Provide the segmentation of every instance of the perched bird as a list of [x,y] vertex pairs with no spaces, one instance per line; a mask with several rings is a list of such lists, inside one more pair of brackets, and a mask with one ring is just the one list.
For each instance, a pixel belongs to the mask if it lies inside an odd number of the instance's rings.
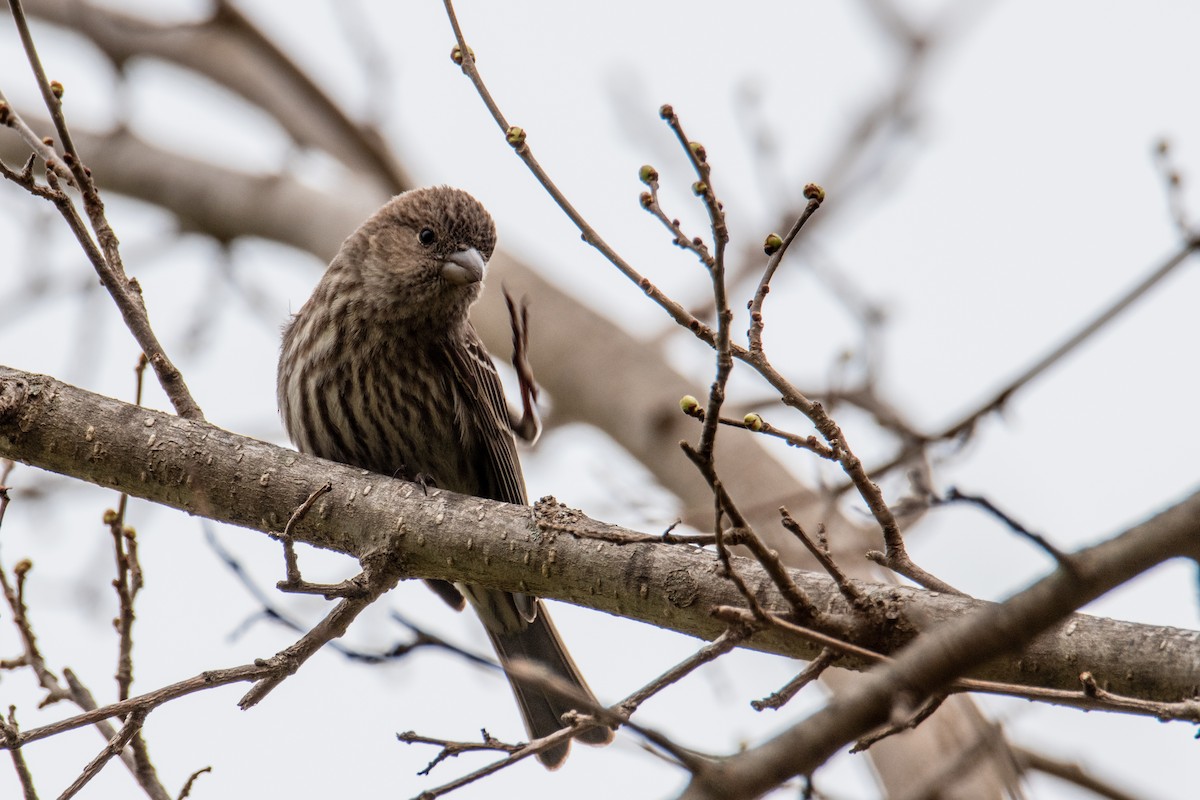
[[[444,186],[412,190],[394,197],[347,238],[308,301],[285,328],[278,372],[278,402],[286,430],[302,452],[457,492],[517,504],[528,503],[503,391],[494,366],[467,313],[480,293],[486,265],[497,241],[490,214],[469,193]],[[535,661],[592,697],[541,602],[535,597],[474,586],[431,581],[432,588],[460,610],[465,596],[480,617],[502,663],[519,658]],[[531,738],[542,737],[564,727],[560,717],[574,706],[554,693],[509,679]],[[547,768],[559,767],[568,753],[569,741],[538,755]],[[610,729],[596,726],[578,735],[583,742],[605,744],[613,737]]]

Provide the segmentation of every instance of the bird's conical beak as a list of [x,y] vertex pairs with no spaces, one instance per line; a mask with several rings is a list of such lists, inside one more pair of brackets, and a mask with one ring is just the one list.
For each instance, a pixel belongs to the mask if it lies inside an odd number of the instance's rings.
[[442,276],[450,283],[455,285],[464,286],[482,281],[485,269],[485,261],[476,248],[462,249],[448,256],[442,264]]

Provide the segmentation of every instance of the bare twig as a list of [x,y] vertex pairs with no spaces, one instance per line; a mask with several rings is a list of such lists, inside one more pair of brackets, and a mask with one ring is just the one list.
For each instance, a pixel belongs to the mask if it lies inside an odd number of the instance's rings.
[[835,652],[829,648],[825,648],[795,677],[778,690],[767,697],[760,700],[753,700],[750,705],[758,712],[768,708],[773,709],[781,708],[806,686],[820,677],[826,668],[832,664],[835,658]]
[[919,708],[906,717],[893,722],[881,729],[860,738],[850,750],[851,754],[865,751],[879,741],[889,737],[915,728],[931,716],[942,704],[947,695],[935,695],[924,701]]
[[824,541],[819,545],[811,539],[801,526],[790,514],[786,507],[780,507],[781,521],[783,527],[795,535],[832,578],[840,591],[853,607],[861,609],[865,606],[862,592],[852,583],[848,577],[837,565],[828,549],[827,545]]
[[145,709],[139,709],[130,713],[124,725],[110,740],[107,745],[84,769],[72,784],[59,796],[59,800],[67,800],[75,795],[115,756],[124,750],[134,736],[141,728],[147,713]]
[[1091,792],[1097,796],[1111,800],[1140,800],[1137,796],[1130,794],[1095,776],[1078,764],[1049,757],[1042,753],[1017,745],[1009,745],[1020,769],[1024,771],[1036,771],[1061,779]]
[[477,68],[473,54],[465,39],[453,7],[452,0],[443,0],[457,43],[452,56],[472,83],[497,124],[514,150],[534,176],[577,228],[585,242],[599,251],[603,256],[669,314],[678,323],[705,341],[714,342],[713,330],[692,315],[682,306],[669,298],[619,255],[578,212],[537,161],[526,142],[525,131],[508,123],[486,86]]
[[[279,537],[284,549],[286,579],[277,584],[277,589],[289,591],[327,594],[323,591],[315,591],[305,588],[314,586],[303,581],[299,568],[294,546],[293,531],[296,525],[305,517],[317,500],[332,490],[332,483],[327,482],[311,493],[303,503],[294,510]],[[334,587],[318,587],[323,590]]]
[[[104,206],[90,173],[76,151],[62,111],[62,87],[49,81],[42,66],[20,0],[9,0],[10,9],[29,62],[64,150],[62,161],[69,169],[74,183],[80,190],[85,210],[96,237],[94,241],[67,192],[62,190],[53,167],[56,157],[47,162],[48,170],[46,176],[51,192],[37,194],[51,200],[59,210],[94,267],[102,283],[113,298],[129,330],[148,357],[165,392],[180,416],[192,419],[203,419],[202,411],[191,395],[181,374],[167,356],[151,327],[138,282],[126,276],[120,254],[118,240],[105,215]],[[15,118],[17,113],[6,105],[6,115]]]
[[15,713],[15,706],[10,706],[7,720],[0,714],[0,740],[3,744],[4,748],[9,750],[24,800],[37,800],[37,794],[33,783],[33,779],[20,747],[20,733]]
[[762,311],[766,296],[770,290],[770,281],[791,244],[807,221],[820,206],[825,196],[824,190],[815,184],[810,184],[805,187],[804,194],[808,201],[803,211],[782,239],[775,234],[768,235],[764,248],[769,258],[752,300],[749,305],[751,324],[748,333],[749,351],[754,352],[762,352],[762,333],[765,324]]
[[981,496],[964,494],[954,486],[948,490],[945,498],[937,501],[945,504],[957,502],[963,502],[983,509],[998,519],[1012,531],[1032,542],[1052,557],[1059,567],[1071,574],[1076,574],[1076,568],[1070,557],[1041,535],[1030,531],[986,498]]

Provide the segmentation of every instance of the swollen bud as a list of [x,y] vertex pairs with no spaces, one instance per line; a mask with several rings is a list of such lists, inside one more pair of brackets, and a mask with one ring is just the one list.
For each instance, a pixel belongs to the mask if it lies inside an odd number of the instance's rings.
[[691,395],[686,395],[680,399],[679,404],[682,412],[690,416],[697,416],[703,412],[703,410],[697,398]]
[[118,512],[113,509],[106,509],[103,515],[103,524],[111,526],[118,521],[119,517]]
[[760,415],[756,413],[749,413],[744,416],[743,422],[747,428],[753,431],[758,432],[763,430],[766,424]]
[[639,179],[644,183],[649,185],[658,181],[659,175],[656,169],[652,166],[648,164],[642,166],[639,171]]
[[64,92],[64,88],[62,83],[56,80],[49,83],[51,92],[55,97],[57,99],[62,99]]
[[[451,57],[453,62],[457,65],[461,66],[464,60],[462,51],[459,45],[456,44],[452,49]],[[473,62],[475,60],[474,49],[468,46],[467,52]]]
[[804,198],[811,201],[822,202],[825,198],[825,191],[820,185],[813,183],[805,185],[803,192]]
[[650,208],[653,203],[653,197],[650,192],[642,192],[639,197],[639,201],[642,207],[647,209]]
[[690,150],[698,161],[702,163],[706,162],[706,150],[702,144],[696,141],[693,141],[688,144]]
[[509,144],[514,147],[519,147],[525,143],[526,136],[525,132],[521,127],[513,126],[506,131],[506,139]]
[[776,233],[771,233],[765,239],[763,248],[766,255],[771,256],[780,250],[783,245],[783,239]]
[[665,104],[660,107],[660,117],[665,120],[670,120],[674,118],[675,114],[673,107],[669,104]]
[[695,195],[700,196],[704,195],[708,188],[705,182],[701,181],[697,181],[692,184],[692,190]]

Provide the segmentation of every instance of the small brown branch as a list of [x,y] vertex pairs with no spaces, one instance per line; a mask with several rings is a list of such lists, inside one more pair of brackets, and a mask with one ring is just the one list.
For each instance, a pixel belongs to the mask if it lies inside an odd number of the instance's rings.
[[703,664],[710,662],[732,650],[752,635],[752,628],[740,625],[736,625],[729,628],[717,638],[704,646],[691,656],[687,658],[630,695],[610,709],[628,718],[649,698],[685,677]]
[[691,252],[710,270],[713,266],[715,260],[701,237],[690,237],[683,231],[680,220],[667,215],[661,206],[659,199],[659,184],[657,171],[652,167],[646,165],[641,168],[640,177],[650,190],[642,194],[639,200],[641,206],[660,222],[672,236],[672,242],[680,248]]
[[167,702],[193,693],[234,683],[258,680],[271,673],[271,668],[264,663],[257,663],[231,668],[208,671],[184,680],[126,700],[95,708],[65,719],[21,733],[16,746],[21,746],[68,731],[95,724],[114,717],[122,716],[141,710],[150,711]]
[[142,709],[131,712],[123,727],[110,740],[105,748],[85,767],[83,771],[59,797],[59,800],[67,800],[75,795],[115,756],[122,752],[131,739],[140,731],[148,712]]
[[1169,140],[1162,139],[1154,149],[1155,163],[1163,180],[1168,209],[1174,223],[1181,236],[1187,239],[1194,237],[1187,210],[1182,175],[1174,163]]
[[948,490],[945,499],[934,499],[938,504],[961,502],[976,506],[995,517],[1016,534],[1032,542],[1052,557],[1059,567],[1071,574],[1076,574],[1077,570],[1069,555],[1060,550],[1044,537],[1029,530],[984,497],[962,493],[954,486]]
[[23,800],[37,800],[38,797],[33,782],[32,775],[24,758],[20,746],[20,733],[15,713],[15,706],[10,706],[7,720],[0,714],[0,740],[3,744],[4,748],[9,750],[16,774],[21,787]]
[[670,315],[673,320],[706,342],[715,342],[714,332],[676,302],[672,300],[618,254],[579,213],[536,160],[526,142],[524,130],[509,125],[479,74],[472,50],[467,44],[453,7],[452,0],[443,0],[457,43],[453,56],[468,78],[518,156],[538,181],[581,233],[582,240],[597,250],[624,275]]
[[[818,612],[809,597],[795,584],[777,551],[767,547],[741,512],[724,487],[712,466],[697,449],[685,442],[680,442],[684,452],[697,467],[708,482],[714,494],[718,515],[722,512],[729,515],[735,529],[740,535],[741,544],[747,547],[767,572],[778,589],[797,615],[803,618],[810,618]],[[723,553],[722,560],[727,572],[736,582],[752,609],[756,609],[756,616],[763,612],[757,600],[732,569],[727,549],[723,549],[723,542],[718,542],[718,553]],[[721,538],[721,530],[718,523],[717,534]]]
[[779,709],[789,701],[806,686],[819,678],[822,673],[835,661],[835,652],[830,648],[825,648],[795,677],[778,690],[765,698],[751,701],[751,705],[757,712],[768,708],[773,709]]
[[1130,794],[1095,776],[1076,763],[1055,759],[1033,750],[1017,745],[1010,745],[1010,749],[1014,756],[1020,769],[1025,772],[1037,771],[1063,780],[1087,790],[1107,800],[1140,800],[1137,796]]
[[886,738],[915,728],[931,716],[942,705],[947,695],[942,694],[933,696],[924,701],[919,708],[906,718],[895,721],[881,729],[859,738],[849,752],[854,753],[864,752],[876,743]]
[[197,779],[202,775],[207,773],[211,773],[213,768],[209,765],[192,773],[187,780],[178,795],[177,800],[184,800],[190,796],[191,790]]
[[[47,78],[35,46],[20,0],[10,0],[10,8],[27,57],[64,150],[62,161],[69,169],[73,184],[80,189],[85,211],[96,236],[94,241],[67,192],[61,189],[57,175],[53,168],[59,159],[55,155],[46,161],[50,193],[34,192],[52,201],[65,219],[117,306],[127,327],[149,360],[165,392],[180,416],[189,419],[203,419],[202,411],[191,395],[180,372],[168,358],[152,328],[137,281],[127,277],[121,259],[118,240],[105,215],[103,202],[87,168],[76,151],[62,109],[62,86],[53,87]],[[6,117],[17,118],[16,112],[4,104]]]
[[792,517],[786,507],[780,507],[781,521],[782,526],[796,536],[831,577],[842,594],[853,607],[863,609],[865,605],[865,599],[863,594],[837,565],[833,558],[823,537],[820,544],[812,540],[797,521]]
[[441,751],[435,757],[418,775],[427,776],[441,762],[465,752],[496,751],[512,754],[522,749],[526,745],[516,745],[503,742],[492,736],[486,729],[481,729],[482,742],[463,742],[424,736],[412,731],[408,731],[396,734],[397,740],[407,744],[426,744],[441,747]]
[[341,637],[354,619],[380,596],[394,586],[398,579],[395,560],[384,552],[366,560],[363,572],[353,580],[344,582],[347,592],[330,613],[295,643],[262,663],[270,668],[270,674],[260,679],[239,701],[239,707],[245,710],[255,705],[284,680],[295,672],[322,647],[333,639]]
[[929,439],[933,441],[949,440],[970,432],[981,418],[1002,408],[1015,393],[1072,352],[1111,322],[1196,253],[1200,251],[1200,236],[1194,235],[1185,241],[1180,249],[1088,322],[1044,356],[1013,379],[977,408]]
[[726,387],[734,365],[731,349],[731,326],[733,314],[729,306],[726,283],[725,252],[729,237],[723,206],[713,189],[711,170],[704,145],[688,138],[683,129],[679,117],[670,105],[662,105],[659,115],[667,122],[687,156],[699,179],[693,184],[693,192],[703,200],[708,216],[714,244],[711,257],[703,259],[710,274],[717,327],[713,348],[716,352],[716,365],[697,451],[709,464],[713,464],[715,440],[720,418],[720,410],[726,398]]
[[824,200],[825,194],[823,189],[815,184],[810,184],[805,187],[804,193],[808,201],[804,209],[787,233],[776,245],[772,238],[779,239],[774,233],[768,238],[766,248],[769,258],[752,300],[748,306],[750,313],[751,323],[748,333],[748,345],[751,353],[762,352],[762,332],[765,324],[762,311],[766,297],[770,290],[770,282],[789,247],[807,221],[816,211]]
[[[751,629],[741,624],[737,624],[692,655],[605,711],[612,716],[614,725],[625,724],[642,703],[664,689],[676,683],[699,667],[732,650],[750,635]],[[505,768],[536,753],[559,744],[575,735],[578,729],[564,728],[548,736],[519,747],[496,742],[484,731],[484,744],[455,742],[424,737],[411,733],[399,735],[401,741],[434,744],[444,748],[453,746],[461,751],[469,749],[494,749],[509,752],[507,757],[419,795],[422,800],[439,797]],[[423,774],[445,758],[440,753]]]
[[298,565],[294,544],[293,531],[296,525],[305,517],[317,500],[332,490],[332,483],[327,482],[311,493],[304,502],[293,511],[282,533],[278,537],[283,544],[285,563],[285,580],[278,583],[277,588],[288,591],[303,592],[303,587],[312,586],[303,581]]

